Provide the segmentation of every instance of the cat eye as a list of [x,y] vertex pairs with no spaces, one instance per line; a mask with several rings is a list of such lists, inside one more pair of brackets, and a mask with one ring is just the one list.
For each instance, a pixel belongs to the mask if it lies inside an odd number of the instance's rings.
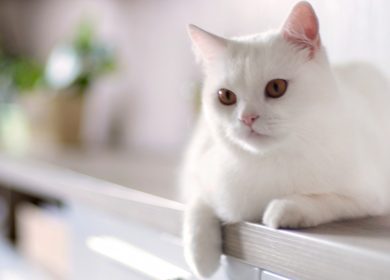
[[266,84],[265,92],[266,96],[272,98],[278,98],[283,96],[287,89],[288,84],[286,80],[280,79],[275,79],[270,81],[269,81],[267,85]]
[[237,102],[237,98],[235,94],[231,91],[223,88],[218,91],[218,97],[220,102],[224,105],[232,105],[236,103]]

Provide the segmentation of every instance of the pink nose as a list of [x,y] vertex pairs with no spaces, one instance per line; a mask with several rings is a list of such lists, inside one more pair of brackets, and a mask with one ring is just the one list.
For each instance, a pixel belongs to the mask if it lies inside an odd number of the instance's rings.
[[259,115],[251,114],[249,115],[243,116],[240,120],[246,125],[250,127],[252,126],[252,125],[255,121],[255,120],[259,118]]

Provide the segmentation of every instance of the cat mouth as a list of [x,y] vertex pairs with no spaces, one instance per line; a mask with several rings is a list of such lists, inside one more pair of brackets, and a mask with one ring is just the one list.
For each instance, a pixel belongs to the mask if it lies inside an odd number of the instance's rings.
[[252,129],[249,132],[248,137],[253,138],[262,138],[269,137],[268,135],[261,133],[258,132]]

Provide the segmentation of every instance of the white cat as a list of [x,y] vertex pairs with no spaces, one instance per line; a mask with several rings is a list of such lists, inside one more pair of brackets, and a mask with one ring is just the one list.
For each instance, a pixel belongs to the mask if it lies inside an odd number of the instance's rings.
[[335,69],[330,68],[325,49],[321,43],[317,18],[310,4],[306,2],[299,2],[294,8],[281,29],[251,36],[229,39],[222,38],[191,25],[189,33],[203,64],[205,77],[202,99],[202,112],[185,160],[181,180],[190,201],[185,214],[183,235],[186,259],[193,270],[200,278],[212,275],[218,267],[221,253],[221,237],[220,224],[244,221],[262,222],[266,225],[274,228],[285,227],[289,228],[314,226],[335,220],[382,214],[390,210],[390,96],[386,80],[371,66],[360,64],[350,65]]

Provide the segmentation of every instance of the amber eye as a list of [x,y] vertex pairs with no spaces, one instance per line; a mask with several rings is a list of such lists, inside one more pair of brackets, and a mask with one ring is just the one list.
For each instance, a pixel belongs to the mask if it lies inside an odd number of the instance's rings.
[[236,103],[237,102],[237,98],[235,94],[231,91],[223,88],[218,91],[218,97],[220,102],[225,105],[232,105]]
[[276,79],[269,81],[267,85],[266,84],[265,92],[266,96],[272,98],[278,98],[282,96],[283,96],[287,89],[288,84],[286,80],[280,79]]

